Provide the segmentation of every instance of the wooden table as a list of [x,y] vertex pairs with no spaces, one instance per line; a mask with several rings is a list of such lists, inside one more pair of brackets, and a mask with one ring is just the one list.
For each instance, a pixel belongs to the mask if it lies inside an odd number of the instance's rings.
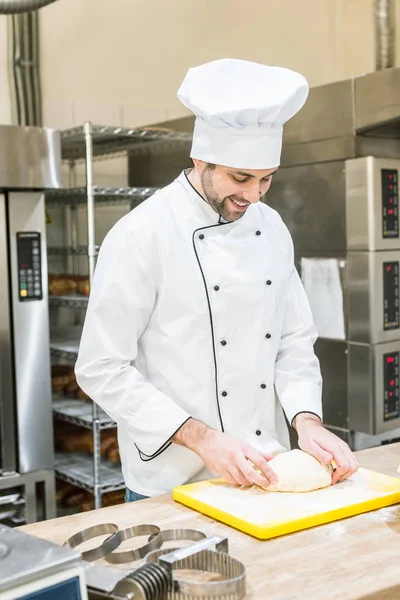
[[[20,527],[23,531],[60,544],[77,531],[98,523],[113,522],[122,528],[136,524],[151,523],[164,528],[192,528],[201,530],[208,535],[223,535],[229,537],[230,553],[246,564],[247,576],[247,599],[270,600],[320,600],[375,599],[384,600],[400,598],[400,505],[393,506],[282,537],[267,541],[257,540],[174,502],[168,495],[128,504],[110,507]],[[400,463],[400,443],[366,450],[357,453],[361,466],[397,477],[397,468]]]

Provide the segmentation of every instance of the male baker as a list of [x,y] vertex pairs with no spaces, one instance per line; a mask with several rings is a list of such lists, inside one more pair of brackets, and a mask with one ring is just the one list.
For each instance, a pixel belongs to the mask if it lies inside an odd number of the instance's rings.
[[77,381],[84,391],[116,421],[123,472],[128,500],[168,493],[176,486],[200,478],[204,468],[236,485],[265,484],[277,478],[267,463],[272,456],[290,448],[285,416],[298,433],[300,447],[323,463],[336,462],[333,484],[353,474],[359,465],[347,444],[322,426],[321,379],[318,361],[313,350],[316,332],[305,293],[294,265],[292,238],[278,214],[259,200],[268,190],[280,162],[283,126],[305,103],[309,88],[303,76],[287,69],[227,58],[190,69],[178,92],[179,98],[196,116],[191,155],[194,166],[123,218],[110,231],[101,246],[76,366]]

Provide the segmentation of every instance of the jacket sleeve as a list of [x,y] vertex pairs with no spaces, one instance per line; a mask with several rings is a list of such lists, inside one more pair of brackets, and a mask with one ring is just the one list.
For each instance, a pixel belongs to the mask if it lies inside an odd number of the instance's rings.
[[101,246],[94,277],[75,370],[78,384],[116,423],[130,430],[138,450],[144,460],[154,457],[167,447],[169,440],[190,416],[171,399],[153,386],[133,364],[138,352],[138,342],[146,327],[154,309],[161,280],[161,269],[155,244],[143,239],[140,232],[132,232],[126,226],[126,216],[109,232]]
[[[291,264],[291,273],[288,287],[282,332],[274,370],[275,386],[278,396],[290,425],[297,414],[304,412],[314,413],[322,419],[322,380],[320,371],[319,362],[314,352],[313,346],[317,338],[317,331],[314,325],[310,307],[303,286],[292,259]],[[290,237],[291,248],[293,248],[292,242]]]

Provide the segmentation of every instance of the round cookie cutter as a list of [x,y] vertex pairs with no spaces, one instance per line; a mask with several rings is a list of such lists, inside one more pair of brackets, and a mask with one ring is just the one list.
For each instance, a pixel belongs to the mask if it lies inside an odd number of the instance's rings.
[[[191,529],[172,529],[168,530],[161,530],[160,534],[161,540],[161,546],[158,546],[161,548],[164,543],[172,541],[179,541],[177,540],[185,541],[196,542],[206,538],[206,535],[202,532],[197,530]],[[154,535],[149,538],[150,542],[154,536]]]
[[104,557],[115,550],[121,543],[115,536],[118,531],[118,525],[111,523],[102,523],[82,530],[70,537],[64,544],[64,546],[68,546],[73,549],[87,541],[102,535],[113,534],[98,546],[90,550],[81,553],[81,558],[86,561],[94,561]]
[[[158,563],[170,569],[173,574],[173,569],[187,569],[198,570],[215,573],[224,576],[224,580],[212,581],[198,581],[186,579],[174,579],[174,585],[165,598],[169,600],[187,600],[203,598],[218,598],[218,600],[242,600],[246,595],[245,565],[228,554],[228,544],[226,538],[215,536],[195,543],[185,548],[173,549],[159,549],[151,552],[146,557],[146,564]],[[210,550],[211,546],[215,546],[216,550]]]
[[122,551],[115,553],[111,551],[104,555],[106,561],[112,564],[120,564],[128,562],[133,562],[143,558],[150,552],[161,547],[162,542],[159,527],[151,524],[145,524],[134,526],[121,530],[119,530],[110,537],[105,540],[104,544],[113,539],[116,544],[115,548],[117,548],[123,541],[145,535],[150,536],[148,542],[142,546],[134,550]]

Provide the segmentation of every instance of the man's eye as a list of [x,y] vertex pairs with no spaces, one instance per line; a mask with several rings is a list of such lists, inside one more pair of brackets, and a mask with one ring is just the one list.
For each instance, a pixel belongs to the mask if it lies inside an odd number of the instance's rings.
[[233,178],[236,182],[243,183],[249,180],[247,179],[249,178],[239,179],[237,177],[233,176]]

